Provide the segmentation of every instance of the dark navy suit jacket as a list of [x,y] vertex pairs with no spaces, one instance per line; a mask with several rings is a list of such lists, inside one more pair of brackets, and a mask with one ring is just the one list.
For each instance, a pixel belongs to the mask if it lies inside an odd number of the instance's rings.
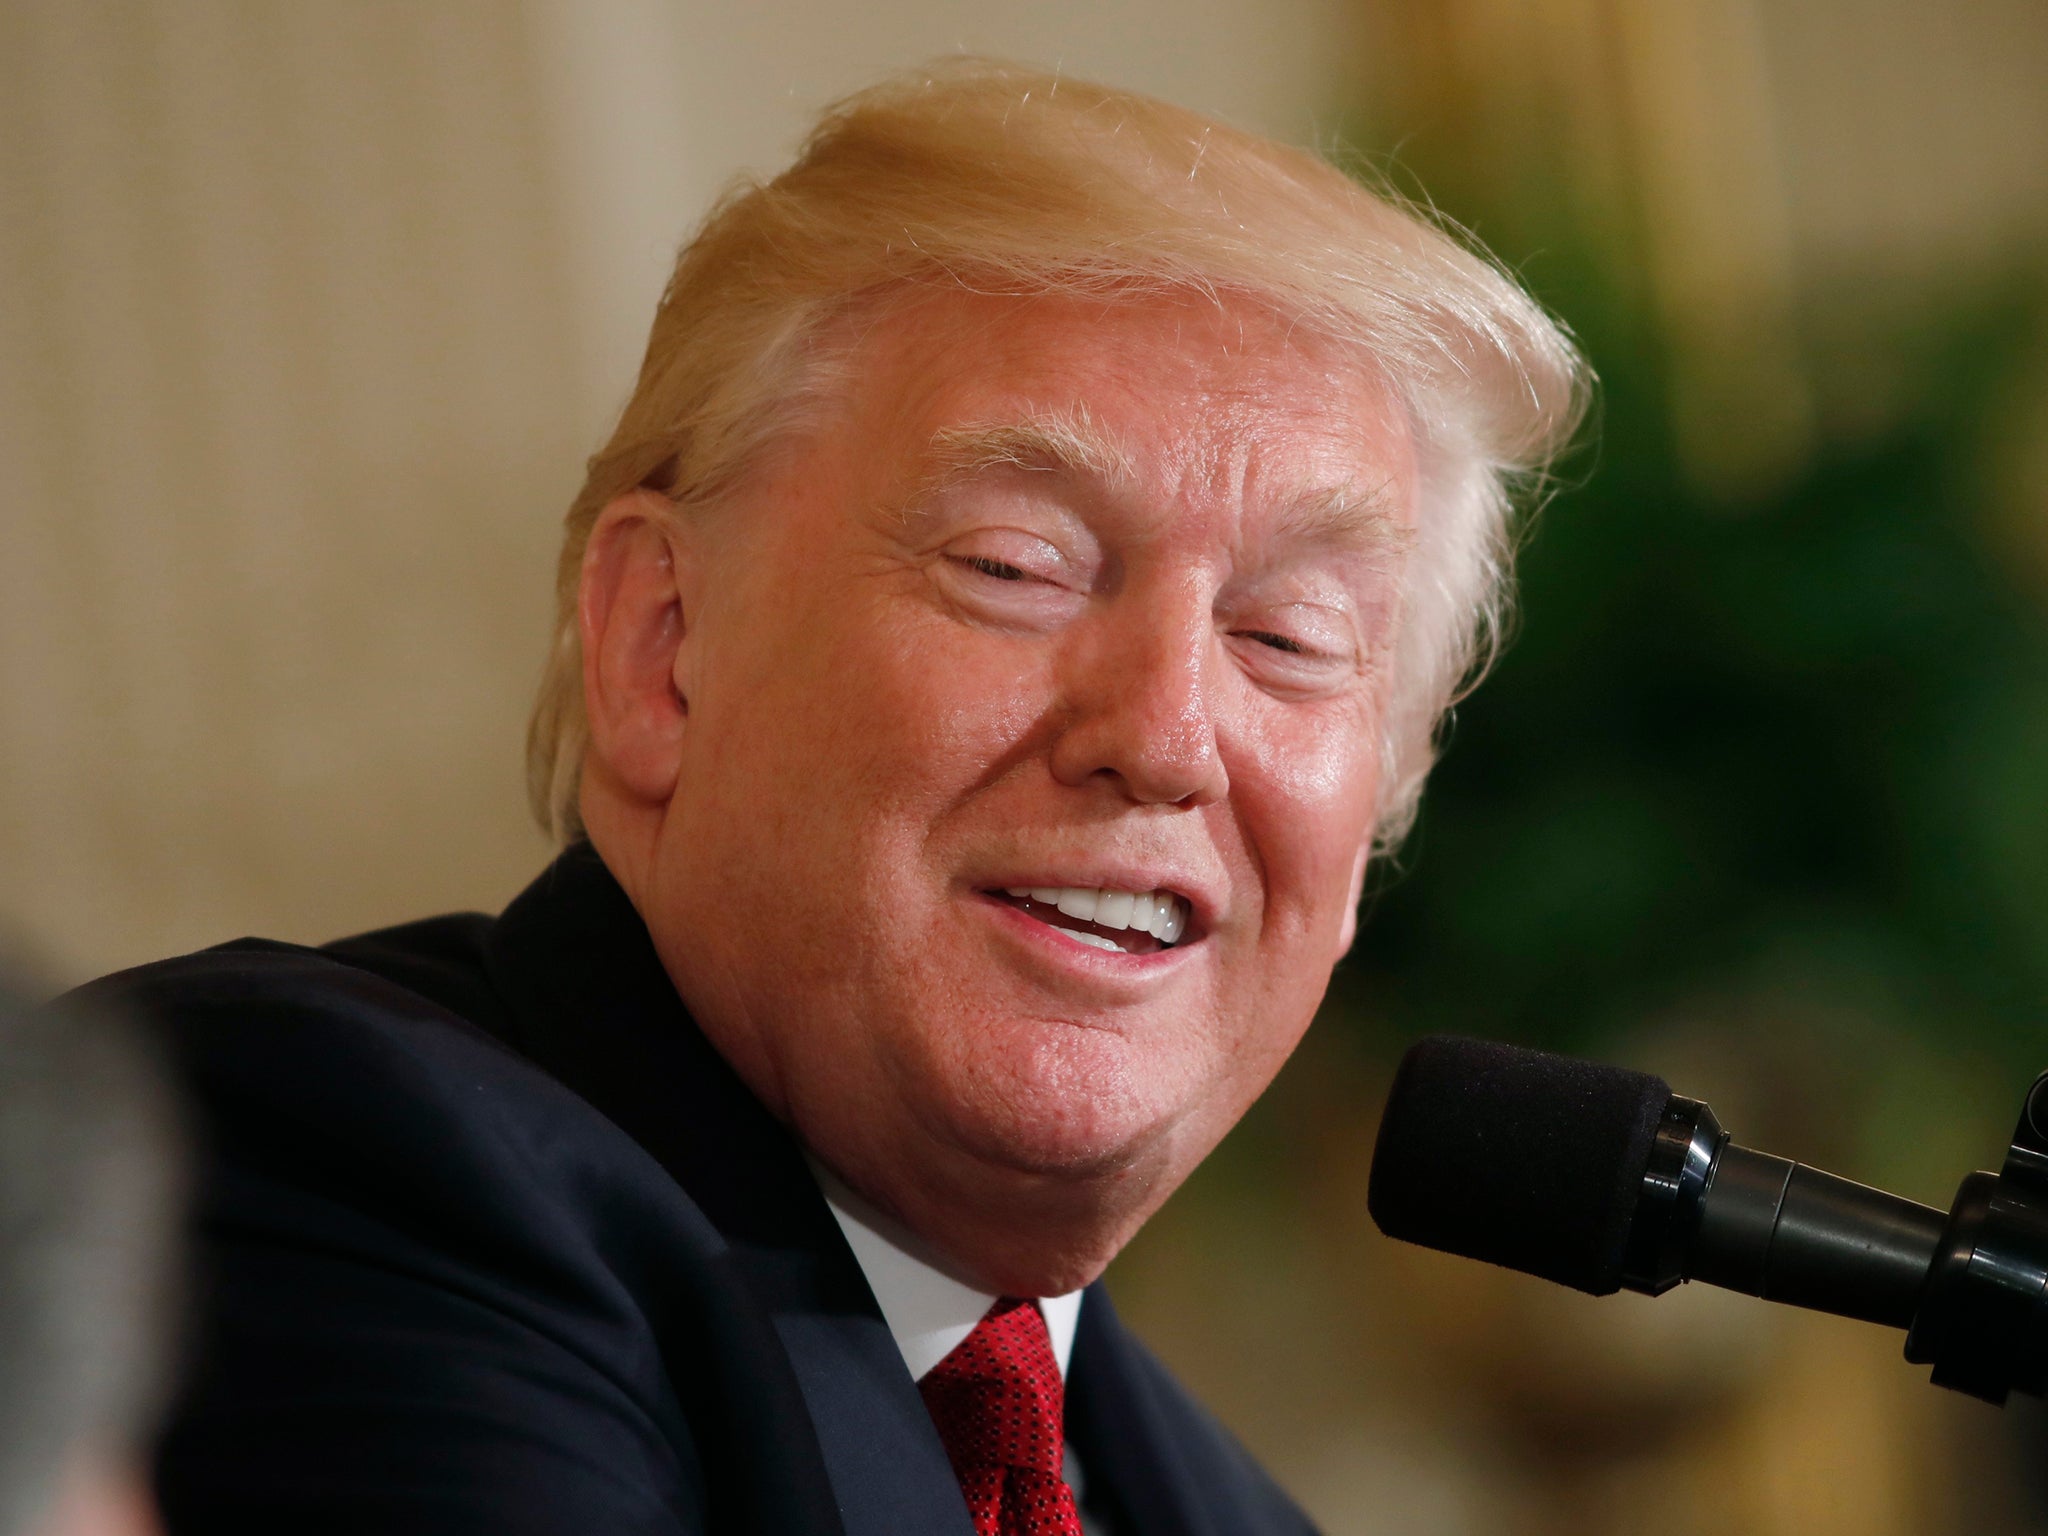
[[[500,917],[442,917],[313,950],[249,940],[112,977],[91,989],[159,1022],[197,1107],[206,1150],[198,1219],[201,1300],[188,1377],[160,1453],[160,1491],[172,1536],[674,1536],[697,1532],[972,1536],[965,1506],[914,1383],[794,1140],[747,1091],[681,1007],[638,917],[593,852],[566,853]],[[1130,1536],[1306,1532],[1309,1524],[1243,1451],[1121,1326],[1099,1284],[1084,1301],[1069,1375],[1069,1437],[1084,1465],[1090,1510]]]

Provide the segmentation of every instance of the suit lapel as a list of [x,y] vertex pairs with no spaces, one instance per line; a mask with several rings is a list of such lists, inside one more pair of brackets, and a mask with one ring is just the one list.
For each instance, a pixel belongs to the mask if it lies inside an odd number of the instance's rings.
[[1146,1536],[1231,1536],[1216,1518],[1218,1512],[1192,1493],[1207,1480],[1178,1453],[1185,1437],[1176,1434],[1169,1405],[1161,1401],[1157,1376],[1118,1318],[1101,1281],[1089,1286],[1080,1312],[1067,1386],[1067,1435],[1083,1468],[1090,1507],[1102,1508],[1114,1533],[1142,1532]]
[[792,1137],[758,1102],[705,1038],[680,1003],[636,912],[588,844],[564,853],[505,913],[492,930],[486,963],[516,1022],[518,1038],[508,1042],[590,1102],[656,1158],[725,1237],[739,1282],[760,1306],[788,1368],[771,1370],[778,1458],[789,1476],[819,1482],[847,1536],[972,1536],[965,1506],[935,1430],[859,1269]]

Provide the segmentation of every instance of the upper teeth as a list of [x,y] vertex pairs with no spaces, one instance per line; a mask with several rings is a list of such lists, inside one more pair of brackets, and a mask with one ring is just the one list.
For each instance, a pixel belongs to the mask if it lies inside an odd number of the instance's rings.
[[1184,900],[1166,891],[1138,893],[1090,888],[1012,888],[1008,888],[1009,895],[1055,906],[1066,915],[1107,928],[1149,932],[1163,944],[1175,943],[1185,930],[1189,910]]

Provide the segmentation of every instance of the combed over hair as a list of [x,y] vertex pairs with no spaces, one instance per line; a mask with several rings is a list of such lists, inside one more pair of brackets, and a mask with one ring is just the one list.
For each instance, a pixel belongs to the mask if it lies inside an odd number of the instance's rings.
[[765,444],[790,430],[839,378],[823,340],[834,317],[892,285],[953,283],[979,291],[1114,296],[1175,291],[1247,299],[1360,352],[1406,409],[1418,449],[1420,505],[1388,700],[1376,835],[1387,846],[1407,830],[1434,754],[1435,722],[1496,645],[1509,572],[1513,499],[1567,441],[1584,411],[1589,376],[1568,337],[1511,279],[1393,197],[1368,189],[1313,154],[1246,133],[1152,98],[1021,67],[963,58],[884,82],[828,109],[793,166],[767,184],[743,182],[724,197],[683,252],[656,315],[636,389],[568,514],[557,580],[557,628],[529,734],[529,786],[537,816],[561,838],[581,832],[576,798],[587,739],[577,607],[580,566],[594,521],[614,497],[656,483],[681,506],[703,505],[733,486]]

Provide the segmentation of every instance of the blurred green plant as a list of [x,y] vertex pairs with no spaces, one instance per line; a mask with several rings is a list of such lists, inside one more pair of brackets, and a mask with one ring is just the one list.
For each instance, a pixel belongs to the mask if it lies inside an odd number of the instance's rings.
[[1518,632],[1493,674],[1456,716],[1413,838],[1376,880],[1360,942],[1336,981],[1337,1011],[1383,1039],[1445,1029],[1583,1050],[1704,996],[1848,989],[1835,1005],[1862,1010],[1945,1051],[1979,1054],[2018,1089],[2048,1061],[2048,615],[1992,536],[1983,433],[2045,335],[2042,274],[1932,299],[1884,340],[1900,371],[1881,425],[1819,435],[1811,455],[1772,491],[1734,507],[1686,475],[1669,423],[1670,363],[1624,250],[1603,250],[1526,193],[1493,227],[1452,203],[1577,334],[1602,379],[1599,418],[1521,556]]

